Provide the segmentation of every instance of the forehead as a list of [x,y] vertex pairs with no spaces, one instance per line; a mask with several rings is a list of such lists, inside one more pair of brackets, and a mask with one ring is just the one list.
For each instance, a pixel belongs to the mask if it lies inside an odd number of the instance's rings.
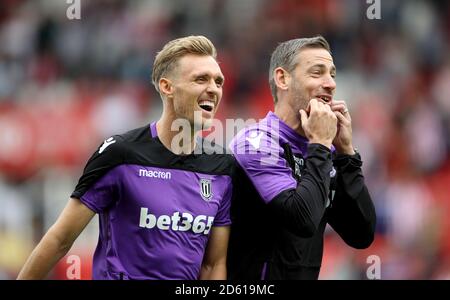
[[219,76],[223,76],[220,67],[217,62],[212,56],[188,54],[180,58],[178,61],[177,71],[182,75],[187,76],[194,74],[206,73],[214,77]]
[[322,64],[330,67],[334,67],[333,59],[331,55],[326,49],[320,48],[308,48],[301,50],[297,55],[296,59],[297,59],[298,66],[305,67],[307,68],[317,64]]

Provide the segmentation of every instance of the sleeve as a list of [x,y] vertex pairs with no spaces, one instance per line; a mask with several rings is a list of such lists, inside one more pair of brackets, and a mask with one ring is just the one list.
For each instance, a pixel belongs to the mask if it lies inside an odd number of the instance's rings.
[[332,168],[331,151],[325,146],[318,144],[308,144],[308,157],[305,161],[305,173],[299,183],[293,178],[291,169],[283,157],[284,152],[276,138],[263,131],[256,130],[256,132],[238,136],[235,141],[231,143],[230,147],[240,166],[252,183],[264,202],[269,205],[274,215],[284,225],[303,237],[310,237],[315,233],[325,212],[325,204],[329,193],[330,177],[330,172]]
[[117,193],[117,183],[118,175],[112,170],[124,161],[124,157],[122,147],[122,137],[118,136],[114,136],[105,140],[99,148],[94,153],[88,161],[71,197],[79,199],[88,207],[97,213],[104,211],[106,209],[113,203]]
[[305,166],[304,173],[295,189],[290,190],[286,190],[277,196],[270,204],[271,208],[278,220],[288,228],[302,237],[308,238],[313,236],[317,230],[324,215],[330,187],[330,172],[332,168],[331,151],[326,147],[320,144],[309,144],[307,149],[308,155],[305,161]]
[[230,149],[239,165],[253,184],[263,201],[267,204],[284,190],[295,189],[297,184],[295,179],[291,176],[291,170],[287,164],[286,160],[282,158],[283,150],[280,146],[276,136],[268,133],[267,131],[259,129],[250,129],[237,136],[230,144]]
[[227,188],[221,201],[218,211],[214,220],[213,226],[227,226],[231,225],[231,221],[230,212],[231,203],[233,187],[232,179],[230,177],[229,179],[229,184],[227,184]]
[[337,171],[337,185],[336,192],[332,207],[329,209],[328,222],[349,246],[360,249],[366,248],[370,246],[374,239],[376,220],[376,212],[368,190],[365,184],[361,168],[362,164],[361,158],[359,154],[353,155],[337,155],[333,161]]

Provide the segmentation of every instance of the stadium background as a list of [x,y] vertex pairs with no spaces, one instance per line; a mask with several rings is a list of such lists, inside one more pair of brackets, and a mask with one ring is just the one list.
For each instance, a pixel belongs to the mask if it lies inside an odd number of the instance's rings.
[[[333,231],[327,231],[321,279],[365,279],[369,255],[377,255],[381,260],[381,279],[450,279],[450,52],[450,3],[446,1],[399,1],[381,0],[381,19],[369,20],[366,14],[369,4],[361,0],[344,0],[266,1],[262,0],[116,1],[81,1],[81,20],[68,20],[65,13],[70,4],[60,0],[24,1],[18,0],[1,0],[0,5],[0,279],[14,279],[26,258],[64,206],[77,181],[88,158],[105,137],[156,120],[161,111],[161,102],[150,83],[150,72],[155,53],[167,40],[190,34],[205,34],[215,43],[226,80],[224,95],[217,118],[261,118],[273,107],[267,81],[269,57],[278,42],[293,38],[322,34],[330,41],[337,70],[337,97],[348,101],[354,124],[354,142],[364,157],[364,171],[378,214],[376,240],[370,248],[359,252],[347,247]],[[66,257],[73,255],[80,257],[83,279],[90,278],[91,259],[97,240],[97,216],[76,242],[72,249],[48,277],[65,280],[70,261]]]

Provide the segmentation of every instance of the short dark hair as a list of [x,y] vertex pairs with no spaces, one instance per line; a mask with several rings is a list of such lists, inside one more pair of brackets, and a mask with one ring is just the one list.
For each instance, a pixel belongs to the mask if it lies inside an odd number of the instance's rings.
[[277,95],[277,87],[275,83],[274,76],[274,70],[279,67],[281,67],[290,73],[294,70],[298,63],[295,59],[297,55],[302,49],[309,48],[322,48],[326,50],[331,54],[330,46],[326,40],[323,36],[319,35],[311,38],[301,38],[289,40],[284,42],[280,43],[274,51],[271,56],[269,72],[269,83],[272,95],[276,104],[278,100]]

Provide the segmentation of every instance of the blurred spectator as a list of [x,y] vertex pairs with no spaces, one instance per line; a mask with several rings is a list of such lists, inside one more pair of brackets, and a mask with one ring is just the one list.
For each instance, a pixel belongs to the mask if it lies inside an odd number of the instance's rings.
[[[450,4],[446,1],[381,1],[381,20],[367,20],[366,15],[367,3],[356,0],[286,0],[278,1],[256,0],[185,0],[169,1],[122,0],[81,1],[81,20],[68,20],[66,16],[67,2],[58,0],[37,1],[9,0],[0,3],[0,195],[0,279],[14,278],[29,252],[65,203],[86,160],[102,140],[112,134],[145,122],[160,112],[161,102],[150,86],[150,73],[155,47],[177,36],[191,34],[207,34],[220,49],[220,61],[226,80],[220,119],[233,118],[261,117],[273,106],[267,81],[270,54],[280,40],[322,34],[330,41],[337,68],[337,98],[348,101],[355,124],[355,141],[364,159],[364,170],[378,213],[378,229],[375,244],[360,255],[341,248],[331,232],[326,236],[324,263],[321,275],[323,279],[366,279],[368,255],[379,255],[382,265],[382,279],[450,279],[450,222],[446,216],[450,213],[450,57]],[[72,252],[86,259],[95,247],[92,231]],[[64,266],[60,266],[53,278],[65,278]]]

